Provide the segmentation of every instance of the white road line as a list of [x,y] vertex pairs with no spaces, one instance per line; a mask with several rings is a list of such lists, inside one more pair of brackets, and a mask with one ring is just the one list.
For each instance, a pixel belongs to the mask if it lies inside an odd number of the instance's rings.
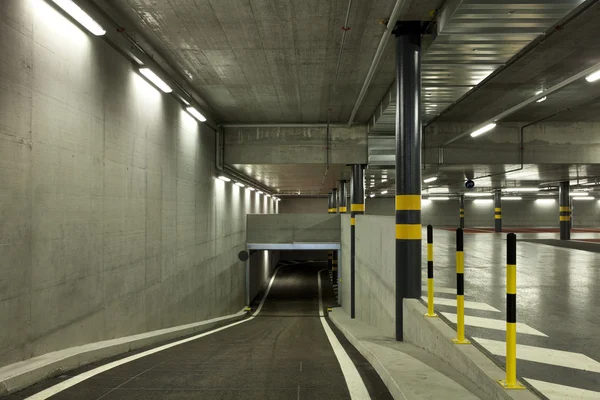
[[529,383],[541,392],[551,400],[596,400],[600,398],[600,392],[561,385],[543,381],[536,380],[528,378],[523,378]]
[[255,318],[259,314],[270,291],[276,276],[279,270],[279,267],[274,273],[271,279],[259,306],[254,314],[250,317],[246,319],[188,338],[151,349],[144,352],[115,361],[85,372],[26,398],[26,400],[44,400],[84,381],[92,377],[119,366],[179,345],[196,340],[201,338],[224,330],[249,321]]
[[[457,291],[456,292],[456,288],[445,287],[441,287],[435,286],[434,289],[434,293],[438,293],[451,294],[456,295]],[[423,287],[422,285],[422,289],[426,294],[427,290],[428,290],[426,285],[424,285]]]
[[[499,310],[485,303],[472,301],[465,301],[464,304],[465,308],[479,310],[488,311],[501,312]],[[435,297],[434,300],[434,304],[438,305],[451,306],[456,307],[456,299],[441,298]],[[422,299],[427,303],[427,297],[422,295]]]
[[[600,363],[583,354],[533,346],[517,344],[517,358],[521,360],[529,361],[569,368],[600,373]],[[480,338],[473,338],[480,344],[493,354],[501,356],[505,356],[506,346],[506,342]]]
[[[506,323],[504,320],[500,320],[488,318],[477,317],[465,315],[465,325],[497,330],[506,331]],[[526,324],[522,323],[517,323],[517,333],[527,334],[545,337],[549,337],[547,335],[533,328]],[[442,312],[441,314],[453,323],[456,323],[457,319],[457,315],[453,313]]]
[[329,326],[324,316],[322,299],[321,274],[325,269],[318,272],[319,312],[320,320],[342,370],[350,395],[352,400],[371,400],[370,396],[362,379],[354,364]]

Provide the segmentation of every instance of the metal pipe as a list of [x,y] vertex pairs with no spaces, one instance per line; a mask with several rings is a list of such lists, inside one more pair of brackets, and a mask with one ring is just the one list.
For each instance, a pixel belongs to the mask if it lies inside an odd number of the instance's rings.
[[325,128],[329,127],[338,128],[344,128],[348,126],[345,124],[338,124],[316,123],[289,123],[273,124],[239,123],[232,123],[228,124],[221,124],[225,128]]
[[570,185],[569,181],[564,181],[560,183],[559,190],[559,211],[560,233],[560,240],[570,240],[570,218],[571,212],[569,191],[570,193]]
[[395,27],[401,13],[411,2],[410,0],[397,0],[385,30],[381,38],[378,46],[360,92],[358,96],[347,125],[352,125],[357,112],[363,101],[372,79],[381,59],[386,46],[391,35]]
[[356,289],[355,278],[356,252],[356,215],[360,215],[364,214],[365,207],[364,206],[364,166],[359,164],[354,164],[352,167],[352,182],[351,205],[350,209],[351,213],[351,257],[350,280],[350,295],[351,299],[350,314],[351,318],[355,318],[355,293]]

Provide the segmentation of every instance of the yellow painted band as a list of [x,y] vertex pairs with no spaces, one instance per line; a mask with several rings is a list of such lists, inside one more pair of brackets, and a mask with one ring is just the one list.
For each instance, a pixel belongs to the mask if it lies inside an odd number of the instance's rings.
[[428,278],[428,285],[427,283],[428,289],[428,314],[433,316],[434,312],[434,282],[433,278]]
[[502,219],[502,216],[500,215],[495,215],[495,219]]
[[336,209],[334,208],[329,208],[328,211],[330,213],[335,213],[336,211]]
[[464,252],[462,251],[457,251],[456,254],[456,272],[459,273],[464,273]]
[[464,208],[460,208],[460,212],[463,213],[464,213],[465,209]]
[[352,218],[350,219],[351,225],[355,225],[356,223],[356,218]]
[[570,216],[560,216],[560,221],[568,221],[566,222],[570,221]]
[[507,322],[506,325],[506,385],[515,385],[517,381],[516,378],[516,323],[511,323]]
[[332,261],[334,265],[337,265],[338,261],[336,260],[334,260]]
[[561,212],[569,212],[571,211],[570,207],[567,207],[561,206],[559,210]]
[[421,195],[396,195],[396,210],[421,210]]
[[495,210],[493,211],[497,212],[501,212],[501,208],[495,208]]
[[339,210],[340,212],[345,213],[347,212],[347,207],[340,207]]
[[364,211],[365,208],[364,204],[351,204],[351,212],[357,212]]
[[516,294],[516,265],[507,264],[507,268],[506,277],[507,281],[506,285],[506,293],[509,294]]
[[432,243],[428,243],[427,246],[427,261],[433,261],[433,245]]
[[396,224],[396,239],[420,240],[422,237],[422,228],[421,224]]

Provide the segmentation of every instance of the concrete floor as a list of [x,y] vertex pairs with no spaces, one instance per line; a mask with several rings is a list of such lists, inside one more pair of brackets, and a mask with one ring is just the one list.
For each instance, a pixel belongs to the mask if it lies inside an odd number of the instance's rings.
[[[279,272],[261,313],[251,321],[140,359],[105,372],[60,393],[50,398],[67,400],[82,399],[265,399],[351,399],[339,364],[321,324],[318,312],[319,303],[316,272],[326,267],[326,263],[312,263],[284,267]],[[329,324],[358,369],[372,399],[390,400],[391,396],[373,369],[334,327]],[[96,366],[73,371],[24,391],[7,397],[11,400],[23,399],[44,388]],[[323,297],[324,308],[334,304],[333,290],[323,271],[322,279],[324,283]]]
[[[600,313],[596,312],[596,307],[600,302],[600,254],[596,252],[564,248],[542,244],[519,241],[517,247],[517,322],[529,325],[520,327],[525,333],[518,333],[518,345],[532,346],[517,348],[518,376],[583,389],[575,395],[557,395],[544,384],[533,385],[550,398],[600,398],[600,339],[598,335],[600,324]],[[498,361],[503,362],[505,334],[502,327],[505,316],[505,292],[506,234],[465,234],[465,297],[467,301],[481,302],[486,304],[475,303],[466,309],[466,317],[480,317],[485,319],[471,320],[473,327],[467,320],[466,335],[479,339],[484,348],[496,354]],[[451,288],[455,288],[455,233],[447,230],[435,230],[434,235],[436,298],[453,299]],[[558,233],[519,233],[517,239],[557,239]],[[435,307],[451,319],[456,311],[453,305],[441,305],[441,299]],[[599,233],[573,233],[573,238],[599,238]],[[499,312],[493,311],[484,305],[496,308]],[[422,281],[426,284],[426,274]],[[496,323],[490,319],[501,321]]]

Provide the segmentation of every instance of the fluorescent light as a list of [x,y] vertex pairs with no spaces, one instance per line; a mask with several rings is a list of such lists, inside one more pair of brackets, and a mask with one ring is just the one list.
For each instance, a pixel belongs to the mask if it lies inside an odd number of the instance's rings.
[[537,199],[536,198],[535,203],[546,205],[555,203],[555,200],[553,199],[543,198],[545,199]]
[[540,103],[546,100],[547,98],[547,96],[545,96],[541,98],[536,101],[538,103]]
[[587,196],[590,194],[587,192],[571,192],[570,191],[569,196],[574,197],[580,197]]
[[476,204],[489,204],[493,203],[493,200],[491,199],[475,199],[474,202]]
[[255,191],[255,188],[251,187],[246,188],[251,191]]
[[388,191],[386,190],[384,191],[382,191],[381,194],[384,195],[388,193]]
[[369,195],[370,198],[374,198],[375,196],[375,194],[373,194]]
[[487,197],[492,196],[492,193],[476,192],[468,192],[464,194],[467,197]]
[[206,120],[206,118],[195,108],[191,106],[186,108],[186,111],[195,118],[201,122],[205,122]]
[[259,190],[257,190],[258,195],[259,194],[263,194],[263,191]]
[[475,131],[470,134],[471,137],[476,137],[493,129],[496,127],[496,123],[491,123]]
[[165,93],[171,93],[172,91],[171,87],[169,86],[151,70],[148,68],[144,67],[139,69],[139,72],[144,76],[162,91]]
[[264,195],[267,197],[271,197],[271,195],[267,193],[267,194]]
[[431,204],[431,200],[429,199],[422,199],[422,203],[421,201],[422,206],[426,206]]
[[221,176],[223,175],[219,176],[218,175],[218,179],[219,179],[225,182],[230,182],[231,180],[231,179],[225,176]]
[[423,180],[424,183],[428,183],[436,181],[439,178],[436,176],[434,176]]
[[433,200],[438,201],[447,200],[451,199],[448,197],[429,197],[429,200]]
[[505,197],[501,197],[501,200],[505,200],[509,201],[516,200],[522,200],[522,197],[518,196],[507,196]]
[[595,200],[595,198],[590,196],[584,196],[586,197],[579,196],[577,196],[572,199],[574,200]]
[[591,82],[589,83],[594,82],[600,79],[600,70],[594,72],[586,77],[586,81]]
[[503,188],[502,191],[507,192],[537,192],[541,189],[537,188],[517,187],[514,187],[510,188]]
[[235,182],[234,184],[239,187],[245,187],[245,184],[244,184],[240,182]]
[[535,95],[539,95],[539,94],[543,93],[544,90],[540,90],[536,92],[535,91]]
[[103,36],[106,32],[104,29],[77,5],[71,0],[53,0],[53,2],[61,8],[74,19],[80,24],[84,27],[90,32],[96,36]]

